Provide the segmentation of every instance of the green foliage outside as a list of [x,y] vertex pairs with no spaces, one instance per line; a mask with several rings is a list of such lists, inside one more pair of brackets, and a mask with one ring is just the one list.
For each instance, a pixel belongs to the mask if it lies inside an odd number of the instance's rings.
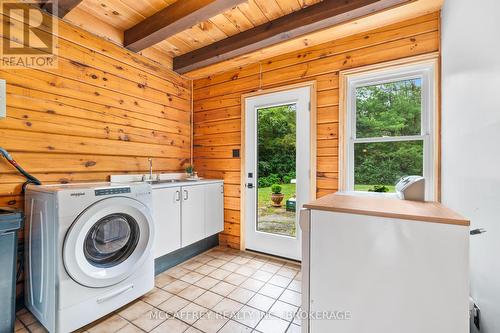
[[[421,79],[415,79],[356,88],[356,132],[357,138],[385,137],[419,135],[421,130]],[[404,175],[423,175],[423,141],[406,141],[400,142],[361,143],[355,144],[355,184],[366,184],[393,185]],[[376,189],[371,185],[372,190]]]
[[269,187],[276,183],[290,183],[291,179],[295,179],[296,145],[296,110],[295,105],[285,105],[259,109],[258,113],[258,187]]
[[[272,191],[270,186],[265,188],[258,188],[258,203],[259,207],[260,215],[275,213],[279,211],[284,211],[284,208],[281,208],[281,210],[277,210],[277,208],[271,206],[271,202],[270,199]],[[294,196],[296,192],[296,184],[281,184],[282,188],[281,193],[284,194],[284,202]]]

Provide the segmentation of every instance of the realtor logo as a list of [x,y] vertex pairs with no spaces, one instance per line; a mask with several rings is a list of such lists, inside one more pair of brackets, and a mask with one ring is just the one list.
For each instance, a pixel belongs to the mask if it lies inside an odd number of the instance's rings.
[[[0,8],[2,16],[2,35],[0,67],[5,68],[53,68],[57,67],[57,29],[58,25],[57,16],[57,1],[29,0],[0,0]],[[48,6],[52,6],[50,12],[54,13],[55,17],[41,9],[42,5],[46,10]]]

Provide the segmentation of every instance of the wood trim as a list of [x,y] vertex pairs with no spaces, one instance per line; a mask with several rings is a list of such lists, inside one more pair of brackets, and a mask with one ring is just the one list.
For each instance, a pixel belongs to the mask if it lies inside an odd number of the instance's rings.
[[311,106],[310,115],[311,137],[310,152],[311,156],[310,175],[310,185],[311,197],[314,201],[316,198],[316,183],[317,163],[316,159],[317,141],[317,84],[316,80],[312,80],[299,83],[246,93],[241,95],[241,125],[240,178],[240,245],[240,250],[245,251],[246,222],[245,215],[245,197],[246,193],[245,188],[246,180],[245,173],[246,153],[245,155],[246,143],[245,137],[246,133],[246,114],[245,109],[246,105],[245,100],[249,98],[272,93],[306,87],[310,87],[310,96]]
[[51,2],[43,3],[41,6],[42,9],[45,10],[50,13],[55,15],[56,14],[60,18],[62,18],[83,1],[81,0],[59,0],[56,2],[57,6],[57,13],[53,12],[54,4],[56,3]]
[[412,0],[332,0],[319,3],[248,30],[180,56],[174,58],[173,69],[180,73],[184,73],[262,49],[292,39],[330,27],[411,2]]
[[436,69],[435,74],[435,111],[434,156],[434,160],[437,161],[434,172],[435,176],[434,187],[434,194],[437,201],[440,201],[440,190],[441,176],[440,172],[441,166],[441,162],[440,158],[441,154],[440,128],[441,116],[441,109],[439,104],[440,98],[440,68],[439,64],[440,52],[434,52],[426,54],[378,64],[360,67],[339,72],[339,125],[339,154],[339,191],[345,191],[347,188],[346,184],[347,164],[346,155],[347,157],[345,136],[347,132],[347,124],[346,120],[347,114],[346,102],[347,98],[347,80],[348,76],[369,72],[383,71],[385,69],[401,67],[414,64],[433,62]]
[[436,202],[424,202],[405,200],[384,198],[369,196],[343,195],[331,194],[303,206],[309,209],[344,213],[373,216],[427,222],[442,223],[463,226],[470,226],[470,221],[460,215]]
[[163,9],[132,27],[126,30],[124,34],[124,46],[136,52],[144,49],[162,41],[197,24],[244,2],[246,0],[180,0]]

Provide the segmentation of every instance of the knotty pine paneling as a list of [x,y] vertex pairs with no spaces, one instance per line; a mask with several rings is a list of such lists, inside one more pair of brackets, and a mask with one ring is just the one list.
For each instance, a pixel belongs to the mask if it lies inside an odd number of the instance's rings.
[[[54,69],[17,69],[0,68],[0,79],[7,80],[7,117],[0,120],[0,145],[9,151],[21,165],[44,183],[59,183],[108,180],[110,174],[133,173],[144,173],[148,171],[148,156],[153,158],[155,172],[181,171],[190,159],[191,139],[191,82],[158,63],[108,42],[63,21],[58,21],[59,67]],[[4,160],[0,158],[0,206],[23,208],[23,198],[21,189],[24,179]],[[23,31],[21,22],[11,21],[12,41],[19,43]],[[49,34],[47,27],[41,27],[37,33]],[[6,24],[5,18],[0,15],[1,24]],[[22,290],[21,282],[17,289]]]
[[215,176],[224,178],[229,185],[225,193],[225,230],[220,236],[221,243],[236,248],[240,247],[240,198],[237,189],[240,184],[240,159],[231,157],[232,149],[241,148],[241,95],[262,88],[271,88],[306,81],[317,80],[317,197],[337,191],[338,185],[338,133],[339,71],[382,62],[439,51],[439,13],[435,13],[305,49],[300,51],[282,55],[233,71],[193,81],[194,117],[194,157],[195,165],[202,176],[209,177]]

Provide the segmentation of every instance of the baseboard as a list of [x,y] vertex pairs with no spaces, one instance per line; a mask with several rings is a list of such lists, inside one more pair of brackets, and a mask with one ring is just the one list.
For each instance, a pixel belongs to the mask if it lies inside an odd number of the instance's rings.
[[213,235],[190,245],[163,256],[155,259],[155,276],[189,259],[214,247],[219,245],[219,241],[218,234]]

